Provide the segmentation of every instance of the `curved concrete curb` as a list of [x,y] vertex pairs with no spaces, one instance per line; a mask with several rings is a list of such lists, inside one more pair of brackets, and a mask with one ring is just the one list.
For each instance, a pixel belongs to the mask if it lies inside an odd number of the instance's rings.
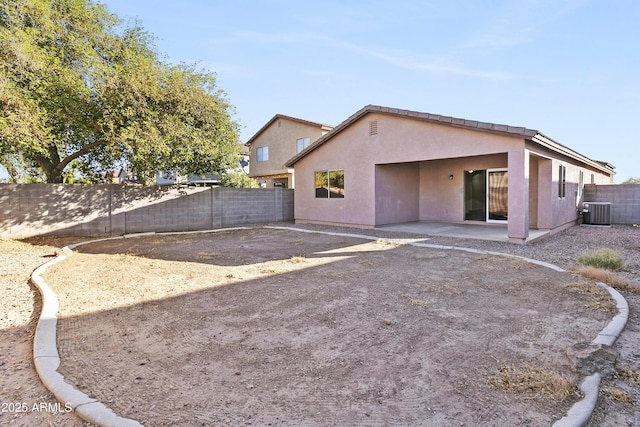
[[589,419],[596,405],[599,392],[599,387],[601,376],[599,373],[594,373],[584,379],[580,386],[581,391],[586,395],[582,400],[577,402],[571,407],[566,416],[554,423],[552,427],[574,427],[583,426]]
[[[601,379],[601,374],[597,372],[584,379],[580,387],[585,396],[581,401],[576,402],[568,412],[566,416],[554,423],[552,427],[580,427],[587,423],[595,408],[599,392],[599,387]],[[616,290],[604,283],[598,282],[597,285],[605,288],[616,302],[616,306],[618,313],[591,343],[598,344],[609,346],[613,345],[624,329],[628,321],[629,309],[628,304],[624,297]]]
[[[106,427],[117,427],[142,426],[138,421],[117,416],[113,411],[97,400],[91,398],[64,381],[64,377],[56,371],[60,364],[56,335],[57,315],[59,305],[57,297],[40,275],[49,267],[64,260],[73,254],[72,250],[79,246],[100,241],[131,238],[153,235],[169,235],[202,234],[238,230],[248,230],[252,227],[234,227],[199,231],[155,233],[138,233],[86,241],[66,246],[56,258],[42,265],[32,273],[31,280],[41,293],[43,305],[34,338],[34,363],[38,374],[45,385],[61,402],[70,404],[76,413],[89,422]],[[598,372],[585,378],[580,387],[586,397],[574,404],[565,417],[553,424],[554,427],[581,427],[588,421],[596,405],[601,376]],[[627,323],[629,311],[628,304],[622,295],[604,283],[597,284],[606,289],[615,300],[618,313],[593,341],[594,344],[612,345],[620,335]],[[480,254],[493,255],[517,259],[561,272],[565,270],[553,264],[525,257],[497,252],[461,247],[412,242],[407,239],[383,239],[389,242],[433,249],[454,250]],[[379,237],[360,234],[326,232],[281,226],[265,226],[261,228],[285,230],[313,234],[321,234],[377,241]]]
[[594,344],[600,344],[610,346],[612,346],[625,328],[628,320],[629,312],[628,304],[624,297],[616,290],[606,284],[599,282],[597,284],[607,290],[616,302],[616,306],[618,313],[593,341]]
[[112,427],[142,426],[137,421],[120,417],[103,404],[81,392],[65,381],[63,376],[57,370],[60,364],[60,359],[57,347],[57,333],[56,328],[59,303],[55,294],[46,283],[41,276],[47,268],[66,259],[74,253],[66,246],[56,258],[36,269],[31,276],[32,283],[38,288],[42,298],[42,309],[34,337],[33,354],[36,371],[44,384],[55,396],[62,403],[69,404],[74,411],[85,420],[98,425]]
[[[580,386],[581,391],[585,394],[584,398],[573,405],[568,412],[566,416],[554,423],[552,427],[581,427],[589,420],[596,406],[601,378],[601,374],[596,372],[584,379]],[[618,313],[591,343],[612,346],[625,328],[629,313],[628,303],[621,294],[611,287],[598,281],[597,285],[606,289],[616,302]],[[447,250],[456,250],[473,253],[500,256],[517,259],[533,264],[541,266],[560,272],[566,272],[566,270],[553,264],[516,255],[470,248],[413,242],[390,239],[384,239],[393,242],[402,243],[417,247]],[[270,228],[313,233],[325,234],[339,236],[360,238],[370,240],[378,240],[378,237],[356,234],[325,232],[288,227],[264,227]]]
[[57,370],[60,364],[60,359],[57,347],[57,314],[59,307],[59,303],[55,294],[46,283],[41,276],[47,268],[66,259],[73,254],[73,249],[82,245],[103,241],[132,238],[152,235],[199,234],[212,233],[224,231],[250,229],[247,227],[237,227],[219,229],[183,232],[151,233],[137,233],[114,237],[96,239],[77,243],[63,247],[57,257],[37,268],[32,274],[30,280],[38,289],[42,297],[42,310],[35,330],[33,350],[34,365],[39,376],[45,387],[51,391],[60,402],[70,405],[77,414],[87,421],[105,427],[117,427],[142,426],[138,421],[117,416],[111,409],[65,382],[64,378]]

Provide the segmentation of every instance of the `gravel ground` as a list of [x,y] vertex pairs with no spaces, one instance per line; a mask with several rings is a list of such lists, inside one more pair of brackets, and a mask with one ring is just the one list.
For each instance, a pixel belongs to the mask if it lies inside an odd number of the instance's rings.
[[[26,244],[0,239],[0,251],[4,260],[0,267],[0,285],[3,296],[0,307],[0,403],[24,403],[31,409],[27,412],[0,412],[0,425],[20,425],[29,426],[52,425],[76,426],[87,425],[74,415],[59,411],[33,411],[33,404],[55,403],[55,399],[39,382],[31,361],[31,341],[40,302],[38,293],[27,281],[32,270],[47,261],[56,248],[71,243],[74,239],[32,239]],[[513,254],[553,263],[564,268],[570,268],[583,250],[605,247],[619,250],[627,259],[627,270],[621,274],[633,280],[640,285],[640,227],[624,226],[615,226],[611,228],[575,227],[524,246],[495,242],[437,237],[429,238],[429,243],[445,245],[469,247]],[[640,385],[637,380],[640,369],[640,318],[637,311],[640,306],[640,295],[621,291],[629,303],[630,313],[629,323],[614,347],[620,352],[616,367],[620,374],[603,381],[601,395],[595,413],[587,426],[627,426],[640,425]],[[347,228],[305,225],[294,225],[299,228],[360,234],[373,235],[383,238],[404,237],[417,237],[413,234]]]
[[290,224],[291,227],[313,230],[369,235],[385,238],[402,237],[413,238],[420,236],[429,239],[426,243],[474,248],[512,254],[553,263],[565,269],[576,264],[576,259],[583,251],[599,248],[612,248],[621,252],[626,258],[629,271],[625,273],[630,277],[640,280],[640,227],[619,225],[608,227],[575,226],[559,233],[522,245],[503,242],[421,235],[411,233],[389,232],[381,230],[361,229],[345,227],[332,227],[310,224]]

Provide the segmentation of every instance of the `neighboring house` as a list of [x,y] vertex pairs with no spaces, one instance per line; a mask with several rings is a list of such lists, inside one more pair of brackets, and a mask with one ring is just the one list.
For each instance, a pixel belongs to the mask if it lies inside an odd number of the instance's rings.
[[115,184],[122,184],[130,182],[135,182],[135,178],[134,178],[129,170],[125,168],[121,168],[119,169],[106,171],[103,176],[104,182]]
[[[218,175],[208,173],[203,176],[193,175],[182,175],[173,170],[171,171],[156,172],[156,185],[161,186],[166,186],[182,184],[200,186],[205,186],[220,185],[220,179]],[[249,163],[249,153],[248,148],[244,145],[239,145],[238,161],[237,168],[246,174]],[[229,172],[235,172],[237,169],[229,169]]]
[[370,105],[363,108],[285,163],[286,167],[296,169],[295,221],[371,227],[387,224],[421,221],[507,223],[509,241],[522,243],[527,239],[530,228],[557,231],[576,224],[584,183],[609,184],[613,182],[614,167],[607,163],[592,160],[534,130]]
[[332,126],[279,114],[277,114],[268,122],[252,137],[245,144],[250,150],[250,177],[254,178],[264,187],[282,186],[288,188],[294,188],[294,170],[284,166],[285,162],[331,130]]
[[246,145],[242,145],[241,151],[239,157],[239,164],[241,171],[247,174],[249,174],[250,168],[250,148]]
[[156,173],[156,185],[160,186],[164,186],[175,185],[183,182],[187,180],[175,171],[171,170],[172,171],[164,171]]
[[212,174],[206,174],[203,176],[193,175],[183,176],[174,171],[168,172],[158,172],[156,175],[156,185],[161,186],[180,185],[178,184],[194,186],[206,186],[219,185],[220,181],[219,176]]
[[220,178],[216,175],[207,173],[203,176],[194,175],[190,175],[188,179],[188,185],[195,186],[214,186],[220,184]]

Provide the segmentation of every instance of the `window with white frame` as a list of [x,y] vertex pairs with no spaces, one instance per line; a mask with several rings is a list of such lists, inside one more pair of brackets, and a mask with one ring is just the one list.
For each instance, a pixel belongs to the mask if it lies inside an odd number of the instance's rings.
[[310,137],[303,137],[305,138],[300,138],[296,140],[296,152],[299,153],[304,149],[310,145]]
[[258,147],[256,150],[256,158],[257,162],[264,162],[269,160],[269,149],[268,145],[263,147]]

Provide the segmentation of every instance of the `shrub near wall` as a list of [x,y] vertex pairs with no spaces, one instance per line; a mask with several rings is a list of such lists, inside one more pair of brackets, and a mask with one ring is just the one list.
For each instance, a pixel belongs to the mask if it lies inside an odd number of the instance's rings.
[[269,189],[257,189],[173,187],[139,187],[115,185],[83,185],[37,184],[26,185],[0,184],[0,238],[22,238],[40,235],[81,235],[85,236],[118,235],[127,233],[199,230],[247,224],[293,220],[293,190],[277,188]]

